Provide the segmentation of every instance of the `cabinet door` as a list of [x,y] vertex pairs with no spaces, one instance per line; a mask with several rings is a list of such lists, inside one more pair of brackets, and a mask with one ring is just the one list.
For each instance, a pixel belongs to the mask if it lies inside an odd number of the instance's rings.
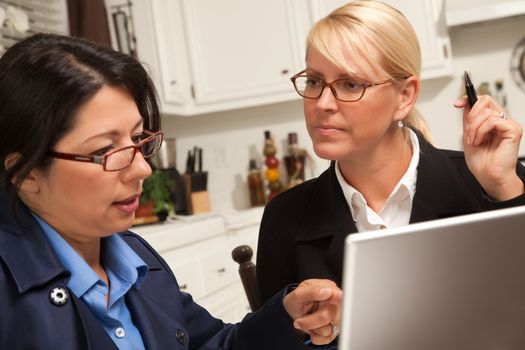
[[[151,15],[148,19],[148,24],[153,32],[152,42],[156,43],[156,50],[151,52],[143,51],[139,51],[139,57],[146,57],[154,55],[158,55],[156,58],[158,68],[156,78],[157,85],[159,88],[163,104],[167,106],[169,111],[176,113],[183,110],[191,100],[191,77],[188,70],[188,64],[186,50],[186,43],[181,4],[180,0],[140,0],[147,2],[143,6],[151,8]],[[149,61],[154,61],[152,56]]]
[[215,104],[242,106],[252,104],[256,101],[263,103],[296,98],[288,78],[304,65],[304,44],[306,27],[300,25],[302,19],[308,20],[302,0],[275,0],[257,1],[235,0],[182,0],[186,36],[193,83],[195,103],[200,106]]
[[164,112],[177,113],[182,113],[191,99],[191,83],[187,60],[183,21],[182,17],[180,0],[136,0],[129,2],[122,0],[105,0],[113,48],[118,50],[117,37],[113,15],[117,12],[123,12],[128,17],[127,29],[135,39],[137,56],[150,75],[159,94]]
[[[450,42],[445,21],[444,10],[444,0],[423,0],[419,1],[399,0],[382,0],[401,11],[407,18],[413,27],[418,37],[421,49],[422,61],[421,79],[426,79],[450,75],[452,74],[452,59],[450,47]],[[334,9],[349,2],[345,0],[310,0],[310,4],[312,13],[312,17],[315,21],[326,15]]]

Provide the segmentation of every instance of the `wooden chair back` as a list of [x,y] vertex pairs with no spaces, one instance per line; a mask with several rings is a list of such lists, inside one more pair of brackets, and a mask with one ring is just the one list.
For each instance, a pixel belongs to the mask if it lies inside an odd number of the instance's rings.
[[239,273],[247,298],[252,311],[257,311],[260,307],[260,299],[258,292],[256,274],[256,265],[252,262],[253,252],[252,248],[247,245],[240,245],[233,249],[231,254],[234,261],[236,261],[239,265]]

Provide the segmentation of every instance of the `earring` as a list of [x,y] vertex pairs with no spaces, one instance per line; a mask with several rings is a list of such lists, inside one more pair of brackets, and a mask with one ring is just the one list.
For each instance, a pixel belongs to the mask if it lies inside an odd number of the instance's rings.
[[399,120],[397,123],[397,125],[399,128],[403,128],[404,127],[404,123],[403,120]]

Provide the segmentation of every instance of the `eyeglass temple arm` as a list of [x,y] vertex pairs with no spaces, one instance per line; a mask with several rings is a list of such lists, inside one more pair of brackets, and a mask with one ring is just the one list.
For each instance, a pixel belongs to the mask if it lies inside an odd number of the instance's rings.
[[89,156],[70,154],[51,151],[50,151],[46,153],[52,157],[62,159],[79,161],[92,163],[103,164],[103,162],[104,156]]

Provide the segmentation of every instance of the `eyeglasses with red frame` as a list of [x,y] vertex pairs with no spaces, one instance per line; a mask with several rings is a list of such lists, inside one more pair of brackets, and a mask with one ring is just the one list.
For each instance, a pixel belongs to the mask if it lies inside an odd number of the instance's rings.
[[131,165],[137,152],[140,152],[144,158],[151,158],[159,151],[163,138],[163,134],[161,131],[155,132],[145,130],[144,133],[145,138],[140,141],[136,144],[115,149],[101,156],[95,155],[85,155],[48,151],[47,154],[49,157],[74,161],[83,162],[94,163],[102,165],[104,171],[116,171],[124,169]]

